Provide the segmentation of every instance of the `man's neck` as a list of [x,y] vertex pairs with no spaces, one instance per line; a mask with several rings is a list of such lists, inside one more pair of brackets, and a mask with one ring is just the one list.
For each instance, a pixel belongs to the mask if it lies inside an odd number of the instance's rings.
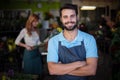
[[77,27],[76,29],[72,30],[73,31],[64,30],[63,33],[64,37],[69,41],[71,42],[72,41],[76,38],[78,31]]

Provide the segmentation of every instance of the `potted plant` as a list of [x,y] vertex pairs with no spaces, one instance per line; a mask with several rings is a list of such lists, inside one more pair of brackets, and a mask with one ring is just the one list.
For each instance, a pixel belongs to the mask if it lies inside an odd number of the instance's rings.
[[112,28],[111,30],[113,34],[113,37],[111,41],[110,51],[112,59],[112,69],[113,73],[112,71],[113,75],[113,80],[120,80],[120,76],[119,78],[120,74],[120,11],[119,11],[116,17],[116,23],[115,28]]

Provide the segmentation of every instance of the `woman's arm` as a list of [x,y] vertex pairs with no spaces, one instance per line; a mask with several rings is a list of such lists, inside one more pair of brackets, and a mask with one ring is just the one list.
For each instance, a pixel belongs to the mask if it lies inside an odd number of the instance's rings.
[[32,50],[32,47],[27,45],[26,44],[21,42],[21,41],[24,37],[26,33],[25,30],[25,28],[21,30],[15,41],[15,44],[22,47],[26,48],[28,50]]
[[16,45],[26,48],[28,50],[33,50],[34,48],[34,47],[26,45],[26,44],[20,42]]

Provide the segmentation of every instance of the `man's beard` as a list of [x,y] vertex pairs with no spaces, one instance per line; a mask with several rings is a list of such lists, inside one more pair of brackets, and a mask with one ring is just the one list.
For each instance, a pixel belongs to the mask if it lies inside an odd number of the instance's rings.
[[[77,21],[76,23],[72,28],[68,28],[64,25],[62,24],[63,29],[65,29],[69,31],[70,31],[74,30],[77,26]],[[64,24],[74,23],[76,22],[68,22]]]

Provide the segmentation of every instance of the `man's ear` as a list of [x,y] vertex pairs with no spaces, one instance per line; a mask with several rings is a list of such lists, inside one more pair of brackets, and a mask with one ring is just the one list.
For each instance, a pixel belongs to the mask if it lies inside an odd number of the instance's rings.
[[60,21],[62,24],[62,18],[60,16]]
[[78,15],[77,17],[77,21],[79,21],[80,20]]
[[60,21],[62,21],[62,18],[60,16]]

